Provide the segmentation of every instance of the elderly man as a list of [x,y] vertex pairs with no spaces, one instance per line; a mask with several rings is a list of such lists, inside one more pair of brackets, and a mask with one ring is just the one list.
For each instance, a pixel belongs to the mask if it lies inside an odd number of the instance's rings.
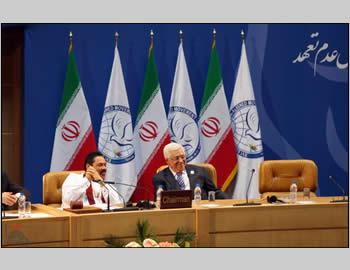
[[[70,201],[83,201],[83,205],[89,205],[105,203],[107,201],[108,191],[105,185],[108,186],[108,184],[104,184],[103,182],[105,178],[107,169],[105,160],[101,152],[92,152],[87,155],[84,165],[85,172],[81,174],[70,173],[63,184],[62,189],[62,208],[70,208]],[[109,187],[110,203],[113,204],[118,204],[122,202],[117,192],[113,189]]]
[[186,165],[186,158],[185,154],[184,149],[181,144],[175,143],[170,143],[164,147],[163,151],[164,157],[169,167],[159,172],[153,176],[152,181],[154,188],[155,194],[157,190],[159,185],[162,185],[164,190],[177,190],[181,189],[186,190],[195,189],[196,184],[200,184],[202,192],[202,199],[205,200],[208,198],[208,191],[215,191],[216,199],[228,199],[229,197],[223,192],[219,189],[217,189],[207,173],[206,169],[199,166],[191,165]]

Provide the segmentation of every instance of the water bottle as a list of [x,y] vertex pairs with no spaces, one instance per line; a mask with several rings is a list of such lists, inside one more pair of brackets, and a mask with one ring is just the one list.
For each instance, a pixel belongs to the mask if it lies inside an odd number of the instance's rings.
[[199,184],[196,184],[196,186],[194,190],[194,200],[197,205],[199,205],[201,201],[201,189]]
[[293,181],[290,187],[290,203],[296,203],[297,197],[297,188],[296,181]]
[[25,216],[25,201],[26,199],[24,194],[22,193],[20,193],[20,195],[18,199],[18,212],[19,218],[24,218]]
[[160,208],[161,192],[162,194],[163,188],[161,184],[160,186],[159,184],[158,189],[156,193],[156,207],[159,208]]

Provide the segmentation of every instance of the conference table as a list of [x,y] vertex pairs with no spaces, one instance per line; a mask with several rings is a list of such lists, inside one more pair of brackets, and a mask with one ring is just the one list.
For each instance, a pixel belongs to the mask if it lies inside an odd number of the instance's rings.
[[203,200],[200,205],[192,204],[192,208],[160,209],[112,212],[86,213],[79,214],[41,204],[32,204],[32,218],[2,219],[2,247],[105,247],[104,240],[110,237],[117,237],[127,242],[136,240],[136,222],[147,220],[151,227],[151,231],[155,233],[158,241],[173,241],[175,233],[178,228],[184,228],[195,233],[197,239],[191,243],[191,247],[348,247],[348,203],[344,202],[333,203],[329,202],[340,197],[312,197],[310,201],[305,202],[301,200],[294,204],[270,204],[262,200],[254,200],[261,202],[261,205],[243,206],[234,206],[233,204],[245,202],[242,200],[216,200],[213,204]]

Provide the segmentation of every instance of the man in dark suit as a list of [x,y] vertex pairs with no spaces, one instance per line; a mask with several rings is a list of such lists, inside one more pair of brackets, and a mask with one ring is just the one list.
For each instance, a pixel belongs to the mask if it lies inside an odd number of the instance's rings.
[[152,181],[154,188],[155,194],[159,185],[163,185],[163,190],[181,190],[179,189],[188,190],[194,190],[196,184],[200,184],[200,187],[202,191],[202,199],[207,200],[209,191],[215,191],[215,197],[218,199],[230,199],[227,195],[219,189],[217,189],[207,173],[206,169],[199,166],[191,165],[186,165],[186,158],[185,154],[184,149],[181,144],[175,143],[170,143],[164,147],[163,151],[164,157],[169,167],[159,172],[153,176]]
[[15,194],[23,193],[26,197],[26,201],[27,200],[29,199],[31,194],[28,190],[12,181],[6,174],[6,173],[2,172],[1,181],[1,185],[2,199],[1,204],[2,202],[2,209],[8,210],[9,209],[15,205],[19,197]]

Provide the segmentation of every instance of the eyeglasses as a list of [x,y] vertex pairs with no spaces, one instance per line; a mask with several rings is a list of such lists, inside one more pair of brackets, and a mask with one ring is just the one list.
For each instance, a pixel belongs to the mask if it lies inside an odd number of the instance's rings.
[[186,160],[186,156],[184,155],[179,155],[181,156],[177,156],[173,158],[169,158],[174,161],[179,161],[180,159],[185,160]]

